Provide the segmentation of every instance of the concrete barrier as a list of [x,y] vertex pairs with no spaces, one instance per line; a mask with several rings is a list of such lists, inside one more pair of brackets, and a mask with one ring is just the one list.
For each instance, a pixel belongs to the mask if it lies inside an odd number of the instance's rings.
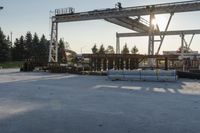
[[137,81],[135,80],[140,81],[170,81],[168,82],[176,81],[177,79],[176,70],[161,70],[157,69],[159,70],[108,70],[107,74],[109,79],[114,80],[123,80],[127,81],[128,80],[133,81]]

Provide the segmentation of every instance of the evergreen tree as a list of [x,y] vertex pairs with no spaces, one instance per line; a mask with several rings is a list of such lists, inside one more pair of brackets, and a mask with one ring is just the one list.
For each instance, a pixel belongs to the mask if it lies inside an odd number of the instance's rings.
[[123,54],[129,54],[129,50],[127,46],[127,44],[125,44],[122,51],[120,52]]
[[32,42],[33,52],[32,56],[35,57],[36,60],[39,60],[39,54],[42,52],[39,52],[43,49],[40,49],[40,45],[38,36],[35,32]]
[[21,35],[20,39],[16,39],[16,42],[15,40],[14,45],[12,49],[12,59],[15,61],[20,61],[25,59],[25,43],[23,35],[22,37]]
[[63,40],[61,39],[60,38],[58,45],[58,62],[63,62],[65,57],[65,44]]
[[100,54],[105,54],[105,49],[103,45],[103,43],[100,47],[99,51],[97,52]]
[[31,58],[33,55],[33,51],[34,53],[32,41],[32,36],[31,32],[27,32],[25,39],[25,53],[26,57],[24,57],[28,59]]
[[43,34],[40,40],[39,47],[40,50],[38,54],[40,59],[43,59],[45,63],[46,62],[48,61],[49,44],[49,41],[46,39],[44,35]]
[[131,50],[132,55],[133,54],[137,54],[139,50],[138,49],[135,45],[134,46]]
[[6,38],[2,30],[1,29],[0,27],[0,60],[1,62],[8,61],[9,60],[10,50],[9,46],[9,42]]
[[98,52],[98,50],[96,44],[95,44],[92,49],[92,53],[95,54],[99,53]]
[[20,43],[18,38],[17,37],[14,43],[14,47],[13,45],[11,52],[12,50],[11,54],[12,52],[12,61],[17,61],[19,57],[18,53],[17,55],[18,51],[18,47]]
[[106,52],[105,50],[106,54],[114,54],[115,52],[113,46],[109,45],[106,50]]

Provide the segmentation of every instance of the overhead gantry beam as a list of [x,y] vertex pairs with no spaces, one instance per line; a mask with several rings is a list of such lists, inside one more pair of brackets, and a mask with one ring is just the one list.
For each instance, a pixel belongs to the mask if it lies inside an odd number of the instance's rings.
[[100,10],[96,10],[85,12],[76,13],[70,14],[57,14],[53,17],[55,17],[55,21],[59,23],[60,22],[68,22],[75,21],[92,20],[101,19],[114,18],[118,18],[132,16],[137,16],[150,15],[153,9],[153,13],[156,14],[178,13],[182,12],[199,11],[200,9],[200,0],[195,0],[193,1],[188,1],[171,3],[167,3],[154,5],[150,5],[133,7],[129,7],[120,9],[116,8],[111,8]]
[[[184,30],[170,31],[165,31],[167,32],[162,31],[159,33],[154,33],[155,36],[165,35],[169,35],[167,36],[172,35],[182,35],[182,34],[186,35],[191,34],[189,35],[194,34],[200,34],[200,29],[198,30]],[[142,33],[116,33],[116,36],[121,38],[124,37],[136,37],[149,36],[149,33],[144,32]]]
[[139,32],[148,32],[149,28],[149,25],[141,23],[139,20],[140,19],[133,19],[128,17],[125,17],[121,18],[110,18],[104,19],[107,21],[115,24],[129,29],[132,30]]
[[[192,1],[186,1],[182,2],[168,3],[153,5],[149,5],[133,7],[121,8],[111,8],[96,10],[85,12],[81,12],[75,13],[70,8],[69,12],[61,13],[55,12],[55,14],[52,18],[52,22],[51,39],[49,57],[49,62],[57,62],[58,54],[57,50],[58,48],[57,44],[58,45],[57,41],[58,37],[58,23],[67,22],[77,21],[92,20],[102,19],[106,20],[110,20],[110,21],[114,19],[125,24],[130,22],[131,21],[124,18],[135,17],[137,17],[145,15],[149,15],[153,17],[157,14],[168,14],[184,12],[196,11],[200,11],[200,0],[194,0]],[[151,23],[149,25],[148,31],[146,30],[147,28],[142,29],[144,27],[140,26],[138,31],[143,33],[119,33],[119,34],[122,38],[124,34],[125,36],[123,37],[131,36],[149,36],[149,38],[151,38],[149,42],[153,42],[153,43],[149,43],[149,47],[150,55],[154,53],[154,34],[156,35],[177,34],[184,34],[181,32],[176,33],[168,32],[162,33],[158,33],[153,30],[149,29],[153,29]],[[117,43],[119,43],[119,36],[117,36]],[[138,28],[139,27],[135,27],[135,29],[131,28],[137,32],[136,28]],[[138,23],[138,25],[141,25],[141,23]],[[128,27],[130,27],[130,24],[128,24]],[[120,52],[119,48],[117,52]],[[146,32],[141,32],[144,30]],[[152,20],[148,21],[152,22]],[[132,26],[135,24],[131,24]]]
[[[189,48],[191,44],[194,37],[194,35],[199,34],[200,34],[200,29],[198,30],[185,30],[169,31],[163,31],[155,33],[154,32],[154,36],[167,36],[180,35],[181,37],[181,46],[183,50],[184,44],[186,44],[186,47]],[[140,37],[149,36],[149,33],[148,33],[142,32],[144,33],[116,33],[117,42],[116,43],[117,46],[115,47],[120,48],[120,38],[129,37]],[[186,35],[192,35],[192,37],[189,43],[190,44],[187,44],[184,37]],[[159,47],[157,51],[161,50],[160,49],[160,47]],[[119,53],[120,51],[118,50],[117,52]],[[150,54],[148,55],[153,55],[151,54]],[[158,52],[157,53],[158,55]]]

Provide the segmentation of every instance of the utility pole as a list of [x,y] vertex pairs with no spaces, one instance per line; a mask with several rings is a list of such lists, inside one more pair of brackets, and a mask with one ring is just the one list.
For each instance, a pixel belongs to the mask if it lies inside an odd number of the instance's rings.
[[13,43],[12,42],[13,32],[11,30],[10,35],[10,37],[11,47]]

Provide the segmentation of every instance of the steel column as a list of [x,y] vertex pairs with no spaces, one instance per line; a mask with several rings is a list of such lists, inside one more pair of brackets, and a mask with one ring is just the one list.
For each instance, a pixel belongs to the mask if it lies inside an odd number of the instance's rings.
[[154,18],[155,20],[155,16],[153,12],[151,12],[150,17],[149,33],[149,40],[148,51],[148,55],[154,55],[154,31],[155,25],[153,23]]
[[171,12],[170,17],[166,26],[164,33],[164,35],[161,35],[161,41],[156,54],[159,54],[159,52],[163,43],[164,39],[166,35],[165,34],[167,31],[170,23],[173,15],[175,14],[173,12],[172,14]]
[[122,53],[120,51],[120,39],[117,32],[116,34],[116,53],[118,54]]
[[51,37],[49,49],[49,60],[47,61],[52,62],[58,62],[58,23],[54,21],[54,19],[52,16],[52,24],[51,33]]

